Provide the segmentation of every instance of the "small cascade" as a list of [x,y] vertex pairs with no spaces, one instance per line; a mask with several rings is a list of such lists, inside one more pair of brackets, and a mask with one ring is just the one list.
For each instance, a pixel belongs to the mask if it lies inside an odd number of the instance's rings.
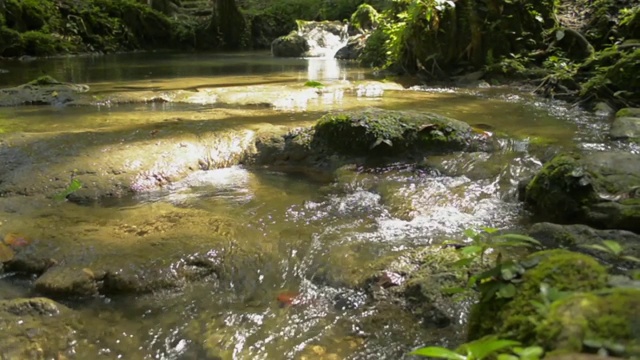
[[337,21],[324,21],[320,22],[312,21],[302,21],[298,20],[298,35],[306,39],[308,45],[308,49],[303,56],[308,57],[334,58],[336,53],[342,48],[346,46],[349,38],[348,31],[348,24]]

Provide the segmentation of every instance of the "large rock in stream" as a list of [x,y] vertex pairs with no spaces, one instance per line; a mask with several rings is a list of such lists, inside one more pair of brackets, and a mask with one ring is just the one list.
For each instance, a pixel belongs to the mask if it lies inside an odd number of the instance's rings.
[[466,123],[432,113],[424,112],[388,110],[373,108],[361,110],[332,112],[320,118],[314,127],[294,130],[284,136],[264,134],[258,137],[256,144],[257,153],[252,162],[263,164],[296,163],[322,165],[330,163],[334,166],[348,162],[385,159],[400,156],[406,157],[462,151],[488,150],[493,146],[485,134],[476,132]]
[[634,142],[640,142],[640,108],[625,108],[618,111],[618,112],[611,126],[610,133],[610,138],[617,140],[626,140]]
[[48,76],[43,76],[35,80],[26,84],[11,88],[0,89],[0,106],[33,105],[63,105],[76,100],[79,94],[85,93],[89,91],[89,86],[80,84],[67,83],[61,82]]
[[580,223],[603,229],[620,229],[640,232],[640,155],[623,152],[598,152],[586,154],[559,154],[547,163],[525,188],[524,199],[539,219],[563,223]]

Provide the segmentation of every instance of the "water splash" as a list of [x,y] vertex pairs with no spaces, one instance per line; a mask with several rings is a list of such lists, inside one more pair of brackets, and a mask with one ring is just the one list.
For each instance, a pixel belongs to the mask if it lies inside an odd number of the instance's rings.
[[330,22],[298,21],[298,34],[306,39],[310,49],[305,53],[305,57],[318,57],[332,59],[340,49],[346,46],[348,41],[348,25],[340,22]]

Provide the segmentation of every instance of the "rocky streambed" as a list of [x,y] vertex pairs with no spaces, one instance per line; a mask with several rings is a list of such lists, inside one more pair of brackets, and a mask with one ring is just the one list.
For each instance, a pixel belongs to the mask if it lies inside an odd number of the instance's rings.
[[[522,325],[512,321],[514,308],[529,300],[515,297],[512,305],[482,310],[508,325],[487,326],[473,311],[469,326],[466,318],[475,299],[472,291],[461,298],[446,290],[466,284],[467,274],[451,269],[466,241],[464,229],[488,227],[530,234],[546,247],[585,251],[581,245],[616,239],[627,255],[638,255],[637,191],[640,168],[633,134],[620,143],[609,139],[607,120],[522,94],[483,87],[460,89],[408,87],[361,77],[349,71],[322,78],[322,88],[305,86],[299,75],[271,70],[257,77],[131,80],[124,84],[91,83],[86,87],[47,79],[0,92],[0,164],[0,236],[0,324],[6,335],[0,341],[0,355],[9,358],[116,358],[211,359],[308,358],[335,359],[400,358],[424,343],[454,346],[467,338],[493,332],[516,338]],[[587,252],[613,267],[605,270],[587,255],[554,253],[522,271],[522,294],[534,293],[542,281],[600,303],[589,291],[611,290],[627,305],[637,263],[591,249]],[[592,280],[583,285],[566,271],[579,262]],[[543,338],[546,347],[581,351],[584,347]],[[634,332],[617,335],[632,354]],[[556,317],[547,319],[542,329],[557,329]],[[590,331],[569,334],[581,344]],[[556,278],[546,274],[550,267],[568,275]],[[440,246],[444,240],[455,240],[457,246]],[[631,118],[634,110],[625,111],[618,118]],[[621,314],[631,322],[638,315]]]

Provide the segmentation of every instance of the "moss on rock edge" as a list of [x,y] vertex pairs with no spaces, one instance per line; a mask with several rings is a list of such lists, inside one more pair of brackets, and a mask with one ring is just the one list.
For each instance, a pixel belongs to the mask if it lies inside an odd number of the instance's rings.
[[543,283],[556,290],[566,292],[585,292],[604,288],[607,284],[607,270],[593,258],[589,256],[564,250],[550,250],[535,253],[526,258],[521,262],[539,262],[536,266],[526,271],[522,278],[522,282],[518,284],[516,294],[510,299],[495,299],[479,302],[472,309],[469,321],[469,338],[474,339],[493,334],[503,338],[508,338],[520,341],[526,344],[534,344],[537,338],[536,325],[545,319],[543,315],[539,313],[533,301],[542,302],[540,287]]

